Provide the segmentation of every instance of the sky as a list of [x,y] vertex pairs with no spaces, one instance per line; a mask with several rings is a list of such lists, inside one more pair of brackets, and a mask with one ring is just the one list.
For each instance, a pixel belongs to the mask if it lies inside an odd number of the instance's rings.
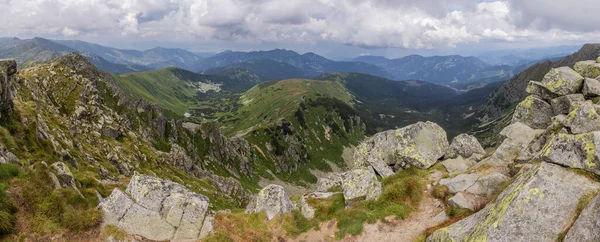
[[389,57],[398,57],[410,54],[434,55],[453,54],[473,55],[490,50],[538,47],[581,44],[600,40],[600,7],[597,0],[516,0],[494,1],[467,0],[217,0],[0,0],[0,36],[28,38],[37,36],[54,39],[77,39],[121,48],[144,49],[160,46],[181,48],[199,52],[217,52],[225,50],[238,50],[242,51],[284,48],[302,52],[312,52],[336,59],[341,59],[361,55],[381,55]]

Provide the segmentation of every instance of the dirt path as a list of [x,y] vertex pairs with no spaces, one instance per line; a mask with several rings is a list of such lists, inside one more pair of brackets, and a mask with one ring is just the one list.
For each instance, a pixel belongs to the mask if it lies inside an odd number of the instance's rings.
[[402,242],[412,242],[416,238],[425,232],[426,229],[440,224],[444,220],[434,219],[434,218],[443,211],[443,206],[434,198],[427,194],[426,194],[419,208],[419,210],[412,213],[405,220],[395,220],[388,222],[382,222],[380,221],[374,224],[366,224],[363,233],[359,236],[344,240],[344,241],[355,242],[365,242],[378,241],[383,242],[387,241]]

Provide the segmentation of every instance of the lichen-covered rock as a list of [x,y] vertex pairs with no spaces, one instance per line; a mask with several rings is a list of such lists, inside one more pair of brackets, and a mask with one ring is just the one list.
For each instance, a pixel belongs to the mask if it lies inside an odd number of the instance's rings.
[[553,93],[545,87],[544,86],[541,82],[534,81],[530,81],[526,89],[526,92],[531,95],[535,95],[540,97],[545,100],[550,100],[555,98],[559,96]]
[[60,180],[62,182],[62,186],[65,187],[74,187],[75,185],[74,178],[72,173],[68,167],[67,165],[62,162],[56,162],[51,165],[56,175]]
[[354,155],[355,167],[367,166],[368,159],[382,160],[389,165],[394,165],[401,170],[411,166],[421,169],[425,169],[436,163],[445,153],[449,145],[446,133],[439,125],[431,122],[419,122],[402,128],[397,130],[391,130],[378,133],[362,142],[356,149]]
[[470,159],[465,159],[461,156],[459,156],[459,157],[451,159],[444,160],[441,164],[444,166],[449,174],[450,175],[461,173],[467,170],[476,163],[474,161]]
[[271,184],[263,188],[259,193],[256,198],[256,204],[253,212],[266,212],[268,220],[273,219],[276,215],[285,213],[289,212],[293,209],[293,205],[289,199],[286,195],[284,188],[278,185]]
[[539,129],[546,128],[550,123],[553,115],[553,111],[551,105],[546,102],[538,96],[530,95],[524,100],[516,106],[512,119],[512,123],[521,122],[530,127],[535,129]]
[[578,73],[569,67],[560,67],[551,69],[543,78],[542,83],[547,89],[554,93],[558,95],[565,95],[572,94],[580,92],[582,87],[584,78]]
[[474,208],[474,204],[466,198],[465,197],[462,193],[458,193],[456,194],[448,200],[448,205],[455,208],[460,208],[467,209],[472,211],[476,208]]
[[366,168],[358,168],[341,174],[341,178],[343,193],[345,199],[346,205],[350,205],[356,201],[367,200],[374,200],[380,195],[382,191],[382,187],[381,183],[377,179],[375,173],[371,167]]
[[0,118],[5,114],[11,113],[13,109],[13,96],[12,91],[11,76],[17,72],[17,64],[15,60],[10,60],[0,59]]
[[600,105],[593,104],[591,101],[586,101],[568,115],[564,122],[565,127],[568,127],[573,134],[579,134],[591,132],[596,131],[600,131]]
[[574,70],[578,72],[581,76],[588,78],[595,78],[599,76],[600,76],[600,64],[593,60],[589,60],[587,61],[581,61],[577,62],[574,66]]
[[332,173],[327,176],[329,177],[318,178],[317,185],[317,191],[320,192],[326,192],[332,188],[337,186],[341,186],[341,178],[340,174],[336,173]]
[[381,160],[371,159],[367,159],[368,162],[373,168],[377,173],[377,174],[383,178],[385,178],[393,175],[394,173],[392,169],[384,162]]
[[566,242],[597,241],[600,241],[600,193],[588,203],[566,235],[563,241]]
[[560,166],[542,162],[522,171],[511,185],[499,195],[497,199],[478,212],[445,228],[439,229],[426,239],[430,242],[475,241],[498,242],[503,241],[556,241],[560,234],[571,222],[574,218],[580,198],[599,188],[599,184]]
[[315,216],[316,209],[311,206],[308,201],[310,199],[321,199],[328,198],[332,196],[337,193],[325,192],[313,192],[315,193],[306,194],[302,196],[299,203],[300,205],[300,209],[304,217],[311,219]]
[[490,157],[485,160],[480,162],[479,164],[507,165],[515,161],[525,153],[527,152],[527,149],[536,138],[544,132],[544,130],[538,129],[533,129],[523,123],[517,122],[504,128],[500,133],[501,136],[505,138],[503,142]]
[[470,194],[485,196],[489,196],[498,191],[502,188],[502,184],[510,179],[510,178],[500,173],[496,172],[492,172],[488,174],[485,173],[477,174],[481,176],[469,187],[464,191]]
[[455,158],[459,156],[466,158],[470,158],[474,154],[484,154],[486,153],[484,149],[479,142],[474,136],[466,134],[460,134],[454,138],[447,152],[445,157],[450,158]]
[[584,94],[571,94],[569,95],[561,96],[557,98],[551,100],[551,105],[555,115],[567,114],[571,112],[577,108],[583,103],[586,101],[583,95]]
[[600,147],[600,132],[594,132],[590,133],[587,133],[575,135],[567,134],[557,134],[544,148],[541,152],[541,158],[545,161],[569,167],[585,170],[600,175],[600,150],[597,149]]
[[477,174],[461,174],[457,176],[452,178],[448,178],[440,180],[439,184],[448,187],[450,193],[452,193],[452,194],[467,190],[469,188],[479,179],[479,175]]
[[111,195],[101,201],[99,206],[103,213],[104,223],[117,226],[130,234],[136,234],[148,239],[155,240],[191,241],[199,240],[208,235],[209,231],[201,232],[206,228],[212,227],[212,221],[207,219],[209,199],[203,195],[192,192],[183,186],[179,184],[153,177],[142,175],[133,175],[125,193],[115,188]]
[[595,97],[600,96],[600,81],[596,79],[589,78],[585,78],[582,93],[587,97]]

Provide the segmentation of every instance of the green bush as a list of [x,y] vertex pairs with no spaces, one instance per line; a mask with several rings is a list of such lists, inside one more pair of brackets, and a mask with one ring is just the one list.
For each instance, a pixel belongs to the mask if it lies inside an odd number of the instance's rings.
[[15,228],[15,218],[11,213],[4,211],[0,211],[0,237],[9,234],[13,232]]
[[19,173],[19,167],[13,164],[0,164],[0,180],[5,180],[11,177],[17,176]]

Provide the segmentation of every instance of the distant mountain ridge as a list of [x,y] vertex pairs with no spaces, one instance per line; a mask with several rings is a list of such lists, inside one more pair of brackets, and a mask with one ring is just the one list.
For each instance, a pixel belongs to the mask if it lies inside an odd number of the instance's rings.
[[467,57],[457,55],[424,57],[419,55],[410,55],[401,58],[391,59],[379,56],[361,56],[352,60],[377,65],[393,75],[393,79],[400,80],[422,80],[430,82],[445,84],[460,83],[479,82],[477,81],[492,82],[499,81],[507,79],[521,70],[520,68],[506,65],[490,65],[476,57],[471,56]]
[[[202,72],[213,73],[222,71],[229,68],[243,68],[258,73],[264,72],[269,67],[264,64],[276,62],[284,63],[285,67],[296,72],[301,72],[299,76],[295,76],[295,78],[310,78],[327,73],[336,72],[354,72],[389,78],[393,78],[393,76],[382,68],[368,63],[352,61],[353,62],[334,61],[313,53],[300,54],[290,50],[278,49],[268,51],[238,52],[229,51],[220,53],[212,57],[199,61],[195,71]],[[284,75],[272,75],[271,80],[285,79],[291,77]],[[257,60],[261,60],[262,64],[257,64]]]

